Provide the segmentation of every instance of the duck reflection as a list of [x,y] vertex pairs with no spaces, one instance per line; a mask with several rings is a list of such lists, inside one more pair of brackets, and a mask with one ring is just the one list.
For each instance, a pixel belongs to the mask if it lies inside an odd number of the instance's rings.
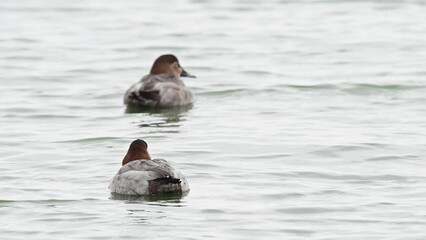
[[185,202],[181,200],[189,193],[188,192],[184,193],[171,193],[156,195],[148,195],[144,196],[140,195],[127,195],[112,193],[111,194],[109,199],[113,200],[122,201],[126,204],[126,208],[127,214],[131,222],[137,224],[145,224],[150,223],[158,219],[167,218],[168,215],[165,207],[178,208],[186,206]]
[[189,192],[185,192],[183,193],[171,193],[155,195],[126,195],[115,193],[111,193],[111,195],[110,199],[113,200],[123,200],[128,202],[129,203],[142,203],[140,202],[148,203],[151,205],[159,205],[164,206],[162,205],[180,207],[183,205],[180,205],[181,201],[188,193]]
[[182,195],[143,196],[135,196],[123,195],[111,193],[111,199],[124,201],[127,214],[130,223],[137,224],[150,224],[161,219],[167,218],[169,216],[168,211],[165,207],[178,208],[187,206],[181,201]]
[[[167,207],[185,207],[186,205],[182,199],[189,194],[187,193],[179,193],[181,194],[172,193],[157,195],[148,195],[144,196],[138,195],[140,196],[134,195],[127,195],[112,193],[110,199],[113,200],[118,200],[123,201],[128,204],[138,204],[139,207],[140,204],[152,206]],[[132,209],[127,209],[132,216],[136,212],[140,212],[135,205],[136,208],[132,207]],[[142,217],[145,216],[145,214],[142,214]],[[145,207],[143,211],[146,211]]]
[[189,110],[192,108],[192,105],[177,107],[169,108],[161,108],[163,109],[141,107],[131,106],[126,107],[126,113],[143,113],[140,123],[138,125],[139,127],[150,131],[148,132],[163,133],[178,133],[177,129],[185,119]]

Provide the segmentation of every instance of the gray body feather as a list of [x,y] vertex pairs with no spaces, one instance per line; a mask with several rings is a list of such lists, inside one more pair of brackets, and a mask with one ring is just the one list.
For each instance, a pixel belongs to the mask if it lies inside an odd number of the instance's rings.
[[132,105],[144,107],[171,107],[187,105],[193,103],[193,95],[191,92],[179,78],[165,74],[159,74],[157,75],[146,75],[137,83],[133,84],[126,92],[124,98],[124,103],[128,105]]
[[109,188],[111,192],[128,195],[147,195],[167,193],[181,193],[189,191],[189,186],[185,178],[181,172],[173,168],[169,162],[163,159],[154,159],[152,160],[137,160],[130,162],[123,166],[113,178],[110,183]]

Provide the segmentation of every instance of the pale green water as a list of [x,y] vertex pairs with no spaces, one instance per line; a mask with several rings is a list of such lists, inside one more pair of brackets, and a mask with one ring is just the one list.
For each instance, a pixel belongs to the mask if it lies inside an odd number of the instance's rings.
[[[303,239],[425,239],[426,213],[426,70],[426,24],[424,16],[426,5],[421,1],[159,1],[144,2],[134,0],[120,1],[7,1],[0,2],[0,148],[0,239],[7,239]],[[147,200],[112,200],[107,185],[118,169],[129,144],[135,138],[143,138],[149,143],[151,156],[169,159],[184,172],[191,187],[189,195],[181,199]],[[125,90],[147,72],[155,58],[164,53],[175,53],[187,71],[199,77],[185,80],[198,99],[192,109],[127,114],[121,100]]]

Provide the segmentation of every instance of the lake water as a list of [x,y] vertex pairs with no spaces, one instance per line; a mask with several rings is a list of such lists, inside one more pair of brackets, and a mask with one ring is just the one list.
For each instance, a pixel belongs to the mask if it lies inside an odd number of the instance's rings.
[[[179,0],[173,1],[101,1],[3,0],[0,4],[0,223],[1,239],[352,239],[426,239],[426,25],[424,1],[383,0],[347,1],[342,0],[272,1]],[[131,141],[137,138],[147,140],[152,157],[168,159],[184,172],[191,187],[190,194],[180,199],[113,199],[108,189],[109,181],[117,171]],[[121,99],[126,89],[148,72],[155,58],[164,53],[175,53],[185,70],[199,78],[184,80],[197,97],[193,108],[185,110],[127,113]]]

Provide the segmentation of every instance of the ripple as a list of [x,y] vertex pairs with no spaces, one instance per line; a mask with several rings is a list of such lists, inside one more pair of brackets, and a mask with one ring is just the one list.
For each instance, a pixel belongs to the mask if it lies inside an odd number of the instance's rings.
[[348,207],[348,208],[334,206],[332,207],[327,208],[321,207],[298,207],[284,208],[278,209],[276,210],[282,213],[297,214],[317,214],[333,212],[353,212],[358,211],[354,208],[352,208]]
[[365,175],[357,174],[359,175],[351,174],[333,174],[329,173],[309,172],[291,172],[290,175],[291,175],[304,178],[312,178],[336,180],[340,180],[363,181],[363,182],[368,181],[366,182],[381,180],[387,180],[401,182],[406,182],[410,180],[406,177],[398,175],[385,174],[369,175]]
[[368,158],[362,161],[394,161],[410,159],[419,159],[419,156],[411,155],[403,155],[399,156],[387,155],[389,156],[384,156],[374,157]]
[[377,91],[392,92],[398,92],[414,90],[422,90],[426,88],[426,85],[422,85],[390,84],[363,84],[359,83],[361,84],[349,84],[345,85],[342,87],[342,91],[349,93],[356,94],[368,94],[370,93],[377,94]]
[[122,139],[119,137],[95,137],[91,138],[84,138],[68,140],[56,141],[53,142],[60,143],[92,143],[103,142],[101,143],[108,142],[114,142],[112,141]]
[[426,85],[412,84],[377,84],[355,83],[339,83],[337,84],[307,84],[303,85],[283,84],[275,85],[270,87],[270,89],[293,89],[312,92],[313,91],[338,91],[358,95],[368,94],[372,93],[377,94],[377,91],[390,92],[400,92],[416,90],[422,90],[426,88]]

